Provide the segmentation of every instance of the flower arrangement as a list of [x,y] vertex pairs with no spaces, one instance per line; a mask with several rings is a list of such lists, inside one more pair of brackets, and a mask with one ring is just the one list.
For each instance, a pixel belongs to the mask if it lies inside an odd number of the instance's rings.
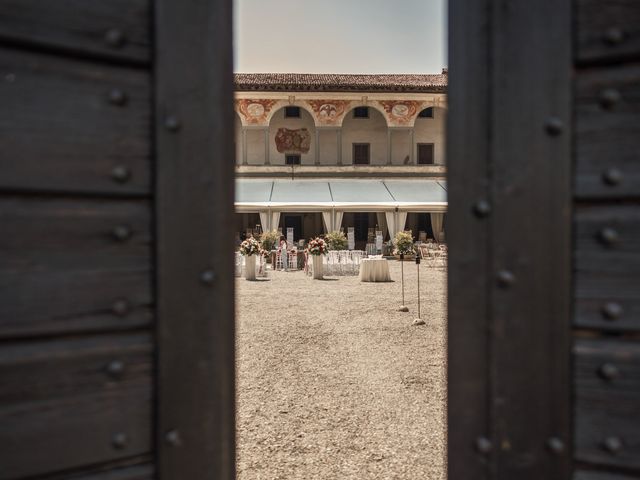
[[275,248],[278,242],[280,235],[277,230],[272,230],[270,231],[265,231],[261,234],[260,239],[262,247],[265,251],[269,252]]
[[415,253],[414,243],[412,235],[410,231],[399,231],[395,236],[393,242],[394,248],[394,255],[410,255]]
[[319,237],[310,240],[307,249],[310,255],[318,256],[321,255],[325,255],[327,251],[327,244],[324,239]]
[[241,243],[240,248],[240,254],[244,256],[249,256],[261,254],[260,253],[262,249],[260,243],[255,238],[251,237]]
[[333,231],[325,235],[325,242],[326,240],[328,250],[346,250],[348,245],[348,241],[346,235],[341,231]]

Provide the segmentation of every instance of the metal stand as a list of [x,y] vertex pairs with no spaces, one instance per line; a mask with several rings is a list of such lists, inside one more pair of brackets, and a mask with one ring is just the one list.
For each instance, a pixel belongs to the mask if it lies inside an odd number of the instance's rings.
[[417,310],[418,316],[412,323],[412,325],[425,325],[425,321],[421,319],[420,306],[420,282],[419,278],[420,264],[420,255],[416,254],[417,277],[417,298],[418,304]]
[[402,299],[402,303],[398,310],[401,312],[408,312],[409,310],[407,306],[405,306],[404,291],[404,272],[403,268],[404,260],[404,254],[400,253],[401,271],[401,279]]

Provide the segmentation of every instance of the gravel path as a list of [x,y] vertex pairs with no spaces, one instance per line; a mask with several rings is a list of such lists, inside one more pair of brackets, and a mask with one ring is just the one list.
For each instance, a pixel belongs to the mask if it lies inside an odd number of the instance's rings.
[[405,262],[406,303],[410,313],[397,312],[400,301],[400,262],[390,260],[392,283],[360,283],[357,277],[329,277],[324,281],[312,280],[301,272],[270,272],[269,280],[255,281],[237,280],[238,454],[238,479],[382,479],[445,480],[446,324],[446,273],[440,268],[420,267],[422,317],[427,326],[410,326],[417,313],[415,263]]

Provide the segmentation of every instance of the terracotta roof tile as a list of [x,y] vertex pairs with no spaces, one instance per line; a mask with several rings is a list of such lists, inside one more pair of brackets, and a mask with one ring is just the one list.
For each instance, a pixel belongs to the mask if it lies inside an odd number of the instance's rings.
[[365,92],[404,92],[437,93],[446,92],[448,80],[447,69],[443,69],[443,74],[383,74],[379,75],[349,74],[308,74],[286,73],[235,73],[235,90],[240,91],[313,91],[346,92],[358,91]]

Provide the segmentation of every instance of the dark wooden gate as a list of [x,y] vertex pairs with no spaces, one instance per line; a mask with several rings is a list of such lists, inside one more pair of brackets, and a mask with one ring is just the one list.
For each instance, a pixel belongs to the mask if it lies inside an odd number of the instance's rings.
[[[230,0],[161,1],[5,0],[0,3],[0,139],[0,217],[4,229],[0,239],[0,479],[37,478],[118,479],[125,480],[234,478],[233,292],[232,237],[233,162]],[[452,480],[517,479],[625,480],[640,476],[640,235],[640,140],[640,13],[634,0],[542,0],[537,2],[451,0],[448,235],[451,247],[449,361],[449,476]]]
[[233,195],[231,23],[231,0],[198,0],[187,2],[136,0],[84,1],[7,0],[0,2],[0,215],[3,233],[0,237],[0,479],[36,478],[183,479],[234,478],[233,337],[233,266],[231,260]]
[[452,480],[519,479],[623,480],[640,477],[640,218],[638,211],[640,196],[640,12],[639,2],[622,0],[546,0],[534,2],[450,0],[449,170],[450,312],[449,323],[449,476]]

